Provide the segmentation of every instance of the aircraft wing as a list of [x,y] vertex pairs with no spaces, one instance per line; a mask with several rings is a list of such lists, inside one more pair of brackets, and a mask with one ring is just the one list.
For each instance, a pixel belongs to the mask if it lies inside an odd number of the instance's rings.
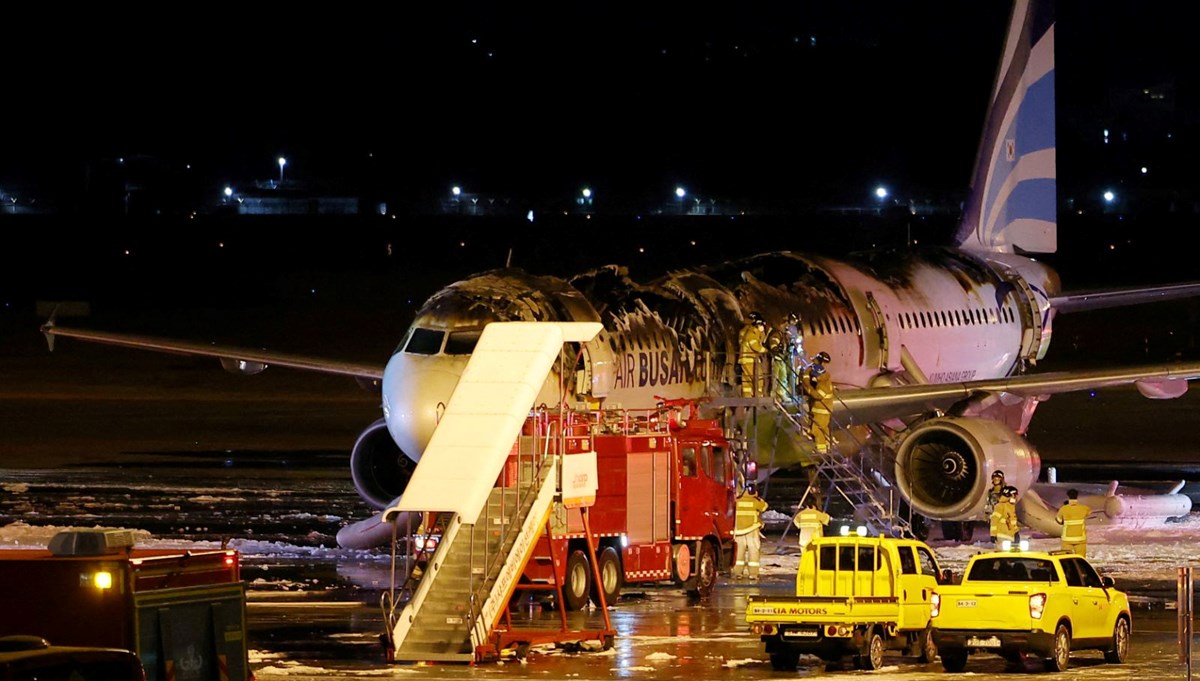
[[1051,307],[1058,312],[1067,313],[1186,298],[1200,295],[1200,282],[1178,284],[1132,289],[1099,290],[1066,294],[1050,298],[1049,302]]
[[41,329],[53,351],[54,338],[61,336],[97,343],[175,354],[217,358],[226,370],[236,373],[251,374],[259,373],[268,366],[278,366],[321,373],[341,375],[352,377],[363,383],[373,383],[382,380],[384,366],[377,364],[367,364],[334,360],[262,350],[146,336],[63,327],[58,325],[51,319]]
[[1134,384],[1145,397],[1160,399],[1179,397],[1187,391],[1187,380],[1200,378],[1200,362],[1177,362],[1142,366],[1116,367],[1084,371],[1038,373],[1002,378],[955,383],[925,384],[894,387],[840,390],[834,408],[834,418],[841,424],[858,423],[862,424],[934,410],[944,410],[961,401],[987,393],[1006,393],[1022,397],[1033,397]]

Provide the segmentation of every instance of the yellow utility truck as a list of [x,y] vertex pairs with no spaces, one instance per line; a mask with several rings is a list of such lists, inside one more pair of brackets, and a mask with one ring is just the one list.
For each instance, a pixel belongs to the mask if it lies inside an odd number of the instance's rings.
[[857,668],[873,670],[882,666],[885,649],[900,650],[925,662],[933,661],[937,655],[930,628],[931,597],[944,576],[931,549],[920,540],[852,535],[818,538],[806,548],[799,563],[794,596],[750,596],[745,619],[753,632],[764,642],[774,670],[795,671],[801,654],[814,655],[826,661],[829,668],[838,668],[850,656]]

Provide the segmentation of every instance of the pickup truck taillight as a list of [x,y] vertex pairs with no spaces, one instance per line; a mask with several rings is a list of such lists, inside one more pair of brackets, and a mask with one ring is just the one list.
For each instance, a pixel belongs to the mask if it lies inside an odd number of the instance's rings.
[[940,610],[940,605],[941,597],[937,592],[933,592],[930,597],[931,609],[930,617],[938,617]]
[[1029,609],[1030,615],[1033,619],[1038,620],[1042,619],[1047,598],[1046,593],[1038,593],[1029,595]]

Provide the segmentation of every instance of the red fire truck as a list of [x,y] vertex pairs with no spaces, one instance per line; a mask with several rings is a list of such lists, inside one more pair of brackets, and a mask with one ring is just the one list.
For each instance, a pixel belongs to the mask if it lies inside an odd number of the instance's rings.
[[144,667],[147,681],[246,681],[250,679],[245,616],[245,583],[241,581],[238,552],[230,550],[137,549],[130,530],[83,530],[57,533],[46,549],[0,549],[0,601],[11,616],[0,617],[0,636],[42,637],[54,645],[118,648],[136,652]]
[[549,535],[543,534],[526,566],[522,581],[529,583],[559,582],[567,609],[581,609],[591,600],[599,605],[601,589],[605,603],[614,603],[626,583],[674,582],[701,598],[711,593],[719,573],[732,565],[736,478],[733,454],[718,421],[698,418],[694,402],[680,402],[641,412],[625,410],[549,413],[531,416],[526,425],[526,435],[537,433],[565,455],[590,451],[596,452],[597,485],[594,503],[587,510],[599,577],[595,581],[581,511],[556,504]]

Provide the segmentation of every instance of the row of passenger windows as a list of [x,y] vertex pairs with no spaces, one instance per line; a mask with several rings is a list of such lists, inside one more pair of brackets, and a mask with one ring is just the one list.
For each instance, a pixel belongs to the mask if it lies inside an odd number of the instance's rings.
[[[899,321],[902,328],[923,328],[994,324],[1000,322],[1011,323],[1016,319],[1012,309],[1007,306],[1003,308],[984,308],[947,310],[913,313],[906,312],[899,315]],[[467,355],[472,353],[481,335],[481,330],[465,330],[449,332],[414,327],[409,335],[397,350],[417,355],[435,355],[442,351],[450,355]],[[807,327],[809,335],[823,335],[859,333],[860,327],[857,317],[841,313],[802,323]],[[621,352],[625,349],[619,346],[627,342],[623,336],[614,335],[610,340],[615,351]]]
[[1015,319],[1015,314],[1011,308],[1007,306],[1002,308],[982,308],[945,310],[915,313],[904,312],[898,315],[901,328],[921,328],[963,326],[1003,323],[1013,323]]

